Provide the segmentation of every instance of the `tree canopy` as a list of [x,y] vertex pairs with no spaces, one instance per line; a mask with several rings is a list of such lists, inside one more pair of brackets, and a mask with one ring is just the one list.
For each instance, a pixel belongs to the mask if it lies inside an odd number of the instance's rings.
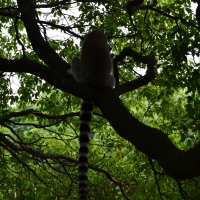
[[[185,0],[171,0],[149,1],[137,0],[131,1],[125,0],[91,1],[47,0],[1,0],[0,5],[0,138],[0,199],[77,199],[77,170],[79,142],[79,118],[81,99],[93,101],[95,106],[91,126],[89,153],[89,178],[88,182],[89,194],[89,200],[103,200],[114,199],[118,200],[147,199],[199,199],[200,195],[200,142],[200,88],[199,49],[200,37],[199,33],[200,11],[198,6],[196,15],[191,9],[191,1]],[[98,90],[83,84],[76,82],[68,72],[72,58],[80,55],[80,48],[86,34],[92,30],[104,29],[113,53],[113,71],[116,81],[115,89]]]

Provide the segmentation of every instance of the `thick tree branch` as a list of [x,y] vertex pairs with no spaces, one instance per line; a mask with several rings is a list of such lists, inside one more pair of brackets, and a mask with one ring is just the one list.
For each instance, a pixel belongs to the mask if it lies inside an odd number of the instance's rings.
[[18,5],[21,13],[21,17],[24,23],[27,33],[29,39],[36,54],[50,67],[55,71],[61,74],[71,67],[63,60],[59,57],[59,56],[50,46],[43,38],[40,32],[39,25],[38,27],[37,22],[35,18],[36,14],[33,6],[30,1],[31,0],[18,0]]
[[130,114],[120,101],[118,97],[118,86],[115,90],[109,89],[98,91],[92,88],[61,76],[52,72],[52,70],[40,64],[33,61],[25,60],[27,59],[21,60],[11,61],[1,58],[0,61],[0,71],[9,72],[22,72],[31,73],[42,78],[54,86],[62,90],[70,93],[81,98],[85,97],[93,101],[97,104],[101,110],[103,114],[108,120],[112,126],[120,136],[129,141],[139,150],[152,158],[157,160],[167,173],[171,176],[178,179],[183,179],[192,178],[200,175],[200,157],[198,156],[200,151],[200,145],[187,151],[184,151],[177,149],[163,132],[145,125],[140,122]]
[[0,71],[5,72],[18,72],[29,73],[39,77],[47,82],[53,86],[61,90],[69,93],[73,95],[78,97],[83,98],[90,100],[94,100],[94,98],[97,94],[98,97],[98,91],[86,85],[84,85],[75,81],[74,79],[70,79],[69,77],[65,77],[58,74],[57,74],[49,68],[45,66],[34,61],[28,60],[29,59],[15,60],[8,60],[0,57]]
[[174,178],[180,179],[184,179],[196,177],[200,175],[200,157],[198,156],[200,152],[200,145],[197,146],[187,151],[183,151],[176,148],[165,134],[161,131],[157,129],[147,126],[140,122],[128,112],[114,92],[106,90],[102,93],[102,97],[98,100],[97,104],[101,110],[103,114],[107,119],[118,134],[125,139],[129,141],[139,150],[148,156],[152,158],[157,160],[167,173]]

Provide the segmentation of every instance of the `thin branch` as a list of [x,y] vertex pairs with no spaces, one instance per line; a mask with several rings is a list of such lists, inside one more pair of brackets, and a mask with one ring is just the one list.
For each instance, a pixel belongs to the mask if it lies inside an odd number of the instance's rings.
[[41,182],[47,186],[47,185],[46,181],[41,178],[30,166],[21,159],[11,150],[5,145],[1,144],[1,146],[5,149],[17,160],[18,160],[18,162],[22,164],[24,167],[28,169],[28,171],[32,172],[33,176],[34,174],[36,178]]
[[154,57],[150,56],[143,56],[130,48],[125,48],[120,54],[115,57],[114,62],[115,64],[119,62],[125,58],[127,56],[129,56],[135,59],[135,60],[144,64],[147,64],[147,68],[146,75],[138,78],[138,79],[131,81],[119,86],[115,89],[119,95],[126,93],[141,87],[147,84],[155,78],[155,73],[154,68],[156,64],[156,61]]
[[[45,159],[49,158],[50,159],[54,159],[60,162],[59,160],[62,159],[68,161],[68,162],[78,164],[78,161],[72,158],[59,154],[55,154],[45,153],[40,150],[31,148],[27,146],[23,146],[23,148],[21,145],[17,146],[8,140],[3,133],[0,133],[0,146],[4,147],[2,148],[8,147],[13,150],[16,151],[25,151],[34,156],[38,155],[37,156],[42,158]],[[96,167],[92,165],[89,165],[88,167],[103,174],[112,182],[119,186],[123,186],[124,184],[121,182],[117,180],[112,176],[111,177],[110,173],[100,168]],[[11,151],[10,149],[9,152]]]
[[16,34],[16,38],[19,44],[21,45],[23,54],[23,58],[27,58],[25,51],[25,49],[24,45],[21,41],[19,37],[19,33],[17,25],[18,19],[15,19],[14,25]]
[[189,22],[182,18],[177,16],[173,16],[169,14],[159,10],[155,8],[150,8],[150,10],[154,11],[162,15],[172,19],[175,20],[179,20],[184,24],[188,25],[195,28],[199,29],[199,27]]

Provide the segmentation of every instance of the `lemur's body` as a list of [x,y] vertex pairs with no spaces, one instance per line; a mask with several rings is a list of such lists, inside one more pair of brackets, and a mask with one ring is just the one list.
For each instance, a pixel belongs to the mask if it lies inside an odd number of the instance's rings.
[[[115,84],[115,78],[111,75],[112,67],[112,61],[111,56],[107,42],[107,39],[103,32],[95,30],[89,33],[86,37],[81,50],[81,58],[75,57],[72,61],[72,68],[70,72],[78,82],[89,85],[89,86],[100,89],[104,88],[109,87],[113,88]],[[79,162],[79,167],[78,165],[79,170],[78,174],[79,194],[79,200],[87,200],[87,181],[88,159],[88,145],[89,141],[90,125],[93,109],[93,102],[82,100],[82,105],[80,115],[80,134],[79,141],[80,139]]]

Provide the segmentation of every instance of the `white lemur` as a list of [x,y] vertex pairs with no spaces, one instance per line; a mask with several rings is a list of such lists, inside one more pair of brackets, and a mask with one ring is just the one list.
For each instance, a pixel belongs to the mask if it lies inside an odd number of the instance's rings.
[[[95,88],[100,89],[108,87],[114,88],[115,82],[115,78],[111,75],[112,69],[112,60],[106,36],[103,32],[98,30],[95,30],[89,33],[88,33],[84,41],[81,51],[81,57],[76,57],[72,59],[72,67],[69,71],[78,82],[88,85]],[[87,200],[87,184],[88,176],[87,178],[88,162],[88,148],[90,128],[90,124],[93,111],[93,102],[82,100],[82,105],[80,113],[80,135],[79,139],[80,143],[79,156],[78,175],[79,195],[79,200]]]

